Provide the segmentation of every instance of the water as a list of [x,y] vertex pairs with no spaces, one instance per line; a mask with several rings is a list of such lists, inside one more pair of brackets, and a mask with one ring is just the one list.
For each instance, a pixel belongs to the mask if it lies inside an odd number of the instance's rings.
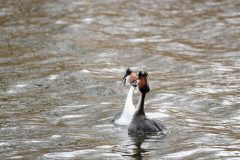
[[[224,1],[208,1],[202,2],[191,0],[182,1],[172,0],[128,1],[124,0],[116,1],[70,1],[60,0],[56,1],[38,0],[1,0],[0,7],[0,107],[0,155],[2,159],[200,159],[228,159],[234,160],[240,158],[240,38],[240,2],[236,0]],[[162,121],[168,129],[169,133],[165,136],[132,137],[127,134],[127,128],[115,126],[109,123],[112,116],[123,108],[128,89],[119,85],[125,69],[130,66],[134,71],[147,70],[149,74],[150,91],[146,98],[146,112],[149,117]],[[133,100],[137,102],[139,96],[136,92]]]

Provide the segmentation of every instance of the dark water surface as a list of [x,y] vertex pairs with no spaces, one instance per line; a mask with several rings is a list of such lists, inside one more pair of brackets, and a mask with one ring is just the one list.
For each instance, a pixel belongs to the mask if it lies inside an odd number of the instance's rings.
[[[1,159],[172,159],[227,159],[236,160],[240,158],[240,1],[234,0],[197,1],[193,0],[180,1],[174,0],[142,0],[138,1],[116,0],[87,1],[75,0],[0,0],[0,152]],[[117,127],[110,124],[111,116],[123,108],[128,88],[120,86],[120,80],[125,70],[129,66],[135,70],[148,70],[151,92],[146,96],[146,110],[148,117],[161,120],[170,131],[166,137],[153,136],[143,137],[134,137],[127,135],[127,127]],[[134,97],[137,102],[139,94],[135,93]]]

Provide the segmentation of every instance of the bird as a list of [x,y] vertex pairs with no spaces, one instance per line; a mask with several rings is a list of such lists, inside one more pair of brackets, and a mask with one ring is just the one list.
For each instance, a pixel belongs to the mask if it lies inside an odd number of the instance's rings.
[[128,132],[131,133],[138,134],[159,133],[163,133],[164,128],[165,129],[164,125],[160,124],[160,123],[146,117],[144,109],[144,102],[146,94],[150,91],[147,78],[148,74],[149,73],[140,71],[138,74],[138,78],[136,82],[136,84],[140,92],[140,95],[139,102],[136,108],[131,122],[128,128]]
[[134,83],[137,79],[137,75],[129,68],[128,68],[125,73],[124,78],[123,76],[122,82],[124,85],[129,84],[133,84],[130,87],[125,103],[125,105],[122,111],[114,115],[112,120],[110,121],[115,125],[122,125],[124,126],[129,125],[132,119],[133,115],[135,111],[135,107],[133,103],[133,94],[135,90],[136,86],[136,83]]

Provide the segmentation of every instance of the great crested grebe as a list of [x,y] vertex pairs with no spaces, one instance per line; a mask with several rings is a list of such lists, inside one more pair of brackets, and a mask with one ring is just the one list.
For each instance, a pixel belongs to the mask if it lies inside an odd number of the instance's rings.
[[140,71],[138,75],[138,79],[136,83],[137,83],[138,88],[141,93],[139,101],[138,106],[137,106],[131,122],[128,129],[129,133],[139,133],[137,134],[153,133],[162,132],[165,127],[161,124],[160,124],[153,120],[146,118],[144,108],[144,101],[146,93],[150,91],[147,79],[148,73],[146,72],[142,72]]
[[136,85],[134,85],[137,79],[137,75],[133,73],[133,71],[129,68],[128,68],[122,80],[122,81],[125,86],[126,82],[128,84],[133,84],[129,86],[131,87],[130,88],[126,99],[125,104],[123,111],[120,112],[114,115],[113,120],[112,118],[112,123],[116,125],[129,125],[132,119],[133,115],[135,111],[135,107],[133,103],[133,99],[132,99],[134,91],[136,87]]

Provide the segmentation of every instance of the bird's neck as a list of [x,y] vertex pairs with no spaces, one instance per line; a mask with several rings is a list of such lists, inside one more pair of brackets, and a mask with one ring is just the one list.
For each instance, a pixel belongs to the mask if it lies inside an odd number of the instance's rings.
[[135,88],[136,87],[131,86],[127,96],[126,100],[125,104],[126,103],[125,105],[129,104],[127,105],[133,105],[133,99],[132,99]]
[[144,106],[144,102],[146,93],[141,93],[139,101],[136,112],[136,114],[145,115]]
[[122,115],[123,113],[123,115],[131,113],[129,114],[133,114],[135,110],[134,104],[133,103],[133,99],[132,99],[135,88],[136,87],[131,86],[126,99],[125,105],[123,111]]

